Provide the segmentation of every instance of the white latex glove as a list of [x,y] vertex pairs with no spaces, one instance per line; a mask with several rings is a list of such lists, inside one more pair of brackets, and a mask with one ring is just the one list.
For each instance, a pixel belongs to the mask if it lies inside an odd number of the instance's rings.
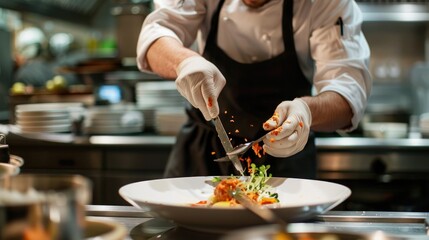
[[215,65],[214,65],[201,56],[194,56],[185,59],[181,62],[176,70],[178,76],[175,82],[178,90],[193,106],[201,111],[207,121],[219,115],[219,107],[217,99],[226,82],[225,78]]
[[307,104],[301,99],[297,98],[292,101],[284,101],[278,105],[272,117],[263,124],[263,128],[268,131],[272,130],[264,140],[264,148],[265,152],[275,157],[288,157],[297,153],[303,150],[307,142],[309,134],[312,118],[310,110]]

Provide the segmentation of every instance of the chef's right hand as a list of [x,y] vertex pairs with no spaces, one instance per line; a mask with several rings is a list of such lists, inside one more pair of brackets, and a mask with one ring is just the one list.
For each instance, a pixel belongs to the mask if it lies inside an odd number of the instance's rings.
[[188,58],[187,58],[181,62],[176,70],[178,76],[175,82],[178,90],[193,106],[201,111],[207,121],[219,115],[219,107],[217,99],[219,95],[226,83],[225,78],[215,65],[214,65],[201,56],[193,56]]

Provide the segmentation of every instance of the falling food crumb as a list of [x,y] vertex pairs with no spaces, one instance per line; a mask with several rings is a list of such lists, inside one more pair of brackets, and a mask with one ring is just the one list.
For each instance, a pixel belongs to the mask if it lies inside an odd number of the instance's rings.
[[248,142],[248,139],[246,138],[244,138],[245,142]]
[[234,118],[233,114],[231,117],[232,118]]
[[239,133],[239,130],[237,129],[236,128],[235,133]]
[[227,114],[227,110],[226,111],[225,109],[224,114]]
[[228,135],[232,134],[230,133],[232,132],[228,132]]
[[211,152],[211,155],[215,155],[216,152],[212,151],[214,152]]
[[232,119],[231,118],[230,122],[234,123],[234,120]]
[[250,127],[254,127],[254,125],[252,124],[250,124]]

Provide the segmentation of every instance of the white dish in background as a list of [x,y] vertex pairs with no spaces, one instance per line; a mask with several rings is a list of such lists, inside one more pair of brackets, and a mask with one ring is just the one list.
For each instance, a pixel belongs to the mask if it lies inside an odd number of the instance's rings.
[[133,133],[137,133],[142,132],[142,126],[129,127],[125,127],[113,126],[111,127],[84,127],[84,132],[90,134],[120,134]]
[[41,120],[27,121],[27,119],[21,120],[23,119],[17,119],[17,124],[21,126],[31,127],[46,126],[60,125],[71,124],[71,119],[61,119],[45,120]]
[[408,133],[408,124],[404,123],[394,122],[368,122],[363,124],[363,128],[364,136],[368,137],[379,138],[406,138]]
[[77,102],[66,102],[62,103],[43,103],[25,104],[21,104],[17,105],[15,109],[21,111],[47,110],[54,109],[74,108],[79,107],[83,107],[83,103]]
[[68,113],[50,113],[46,112],[39,115],[24,115],[17,113],[15,115],[18,120],[23,121],[37,121],[54,120],[65,119],[69,118],[70,114]]
[[184,108],[159,108],[159,109],[155,111],[155,112],[154,120],[155,128],[159,134],[164,135],[176,135],[180,130],[183,125],[187,120],[187,116],[185,112]]
[[20,132],[35,133],[44,132],[49,133],[70,132],[73,119],[83,115],[85,109],[84,108],[83,103],[36,103],[34,104],[25,104],[17,105],[15,109],[16,124]]
[[85,133],[92,134],[116,134],[137,133],[142,132],[144,124],[144,119],[143,112],[137,109],[135,105],[110,105],[112,106],[98,107],[93,107],[88,110],[85,116],[84,125],[83,129]]
[[38,132],[54,133],[65,132],[69,132],[71,127],[71,125],[69,124],[66,124],[62,125],[44,126],[25,127],[27,126],[18,126],[19,130],[22,132],[33,132],[31,133]]
[[[221,232],[254,225],[264,224],[265,222],[251,212],[241,207],[210,207],[190,206],[202,200],[206,200],[213,194],[214,188],[211,184],[212,176],[194,177],[172,178],[143,181],[129,184],[124,186],[119,189],[119,194],[132,205],[145,211],[150,211],[157,216],[162,218],[171,220],[180,226],[194,230],[210,232]],[[342,185],[323,181],[288,178],[270,178],[268,184],[274,187],[279,196],[280,203],[269,206],[278,216],[289,222],[307,220],[332,209],[350,196],[352,190]]]
[[87,217],[85,222],[85,226],[83,232],[85,240],[121,240],[125,239],[128,234],[126,227],[119,223],[109,220],[101,219],[97,217]]
[[18,105],[15,107],[15,111],[16,115],[25,116],[40,116],[60,114],[69,114],[75,112],[80,112],[84,111],[83,103],[38,103],[34,104],[22,104]]
[[180,94],[177,90],[176,86],[174,81],[165,81],[161,82],[157,81],[155,82],[140,82],[136,84],[135,92],[137,105],[142,108],[149,108],[156,109],[164,107],[183,107],[186,101]]

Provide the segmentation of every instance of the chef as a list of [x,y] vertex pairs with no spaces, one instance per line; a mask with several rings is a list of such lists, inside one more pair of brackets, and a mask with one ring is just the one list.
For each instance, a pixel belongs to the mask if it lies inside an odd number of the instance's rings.
[[248,151],[242,158],[244,168],[248,159],[258,164],[270,165],[273,176],[316,178],[316,164],[314,132],[350,131],[356,128],[363,115],[371,89],[372,81],[368,68],[370,50],[361,29],[362,15],[356,3],[350,0],[160,0],[154,0],[155,9],[144,21],[139,38],[137,49],[138,68],[142,71],[154,72],[167,79],[174,79],[178,90],[190,103],[186,110],[189,119],[179,133],[166,168],[165,177],[173,177],[197,175],[230,175],[233,171],[231,162],[221,163],[212,160],[226,155],[211,120],[219,115],[234,146],[257,138],[267,132],[272,131],[263,141],[263,150]]

